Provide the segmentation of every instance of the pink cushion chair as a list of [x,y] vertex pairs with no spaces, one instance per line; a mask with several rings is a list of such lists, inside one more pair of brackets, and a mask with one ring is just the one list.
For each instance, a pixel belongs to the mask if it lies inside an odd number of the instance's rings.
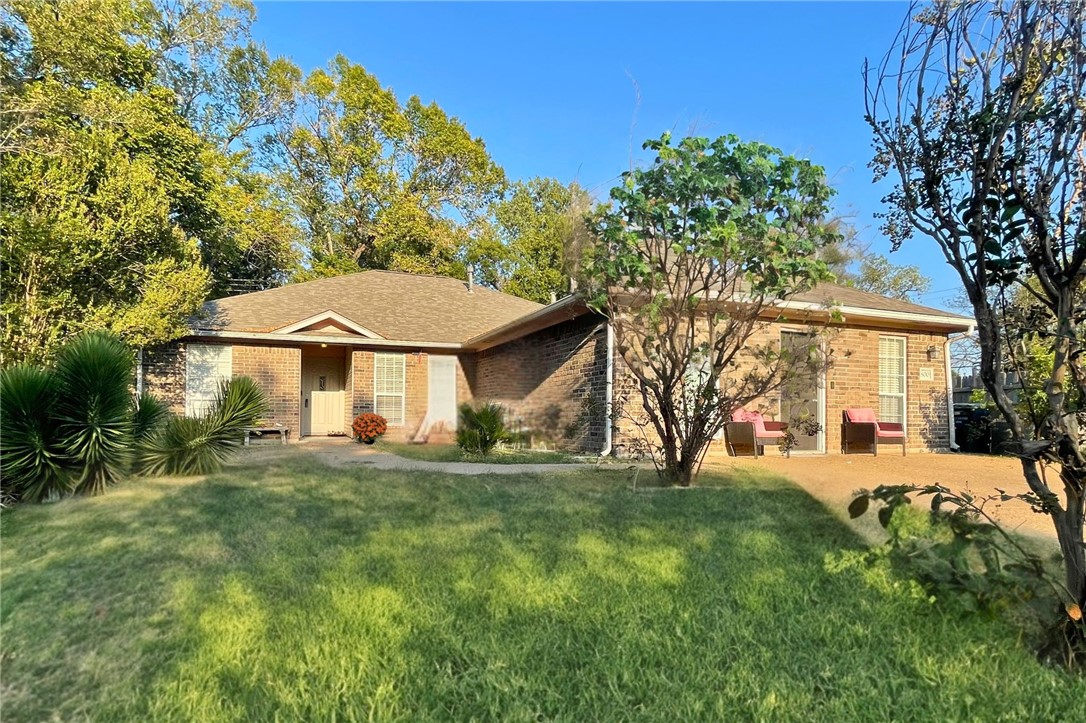
[[856,451],[870,452],[877,456],[878,444],[901,444],[903,457],[906,453],[906,437],[903,425],[899,423],[883,422],[878,421],[872,408],[849,408],[842,411],[842,453],[847,454]]
[[[725,425],[725,438],[728,452],[732,456],[737,456],[736,447],[751,448],[755,457],[764,454],[764,445],[769,444],[777,444],[785,435],[787,424],[779,422],[767,421],[760,412],[749,412],[740,407],[731,414],[731,421]],[[785,455],[790,457],[790,449]]]

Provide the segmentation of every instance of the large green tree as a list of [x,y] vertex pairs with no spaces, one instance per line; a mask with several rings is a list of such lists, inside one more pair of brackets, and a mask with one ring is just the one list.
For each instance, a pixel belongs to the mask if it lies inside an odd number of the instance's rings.
[[[0,177],[2,253],[3,362],[48,357],[60,339],[84,327],[110,327],[137,345],[173,338],[211,290],[225,291],[239,278],[245,285],[275,283],[291,260],[293,232],[285,208],[248,169],[244,152],[228,152],[194,124],[184,100],[169,84],[173,60],[181,51],[219,42],[223,38],[203,31],[219,21],[220,3],[158,3],[121,0],[67,0],[63,2],[16,1],[0,17],[0,71],[3,75],[0,102]],[[167,45],[160,38],[164,14],[172,9],[187,13]]]
[[632,420],[647,431],[646,440],[661,476],[670,484],[689,485],[713,437],[720,432],[732,411],[778,390],[795,375],[815,372],[822,361],[817,333],[806,335],[786,347],[777,342],[760,343],[778,304],[830,275],[818,252],[839,238],[825,221],[832,192],[822,168],[761,143],[746,143],[731,135],[716,139],[684,138],[675,145],[667,134],[644,145],[657,155],[650,167],[623,173],[623,184],[611,190],[611,202],[589,215],[578,277],[588,303],[609,318],[617,345],[633,378],[640,404],[619,407],[616,417],[640,406],[644,414]]
[[566,266],[566,243],[570,235],[575,208],[587,209],[589,203],[587,194],[576,184],[566,185],[550,177],[514,182],[505,196],[490,205],[490,214],[469,246],[468,261],[475,266],[479,280],[506,293],[543,303],[570,293],[570,279]]
[[326,69],[317,69],[296,84],[293,111],[280,117],[267,149],[282,169],[279,178],[287,196],[292,199],[307,235],[307,267],[300,278],[334,275],[369,268],[464,275],[464,257],[473,225],[505,188],[505,173],[492,161],[481,139],[471,136],[463,124],[438,107],[411,96],[404,104],[364,68],[338,55]]

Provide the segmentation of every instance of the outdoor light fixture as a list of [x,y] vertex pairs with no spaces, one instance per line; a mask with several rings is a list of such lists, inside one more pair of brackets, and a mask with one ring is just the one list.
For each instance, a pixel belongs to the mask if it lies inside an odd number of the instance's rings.
[[326,343],[321,343],[321,348],[327,348],[328,346],[328,344]]
[[927,357],[929,361],[934,361],[939,359],[939,352],[938,347],[934,345],[930,345],[927,349]]

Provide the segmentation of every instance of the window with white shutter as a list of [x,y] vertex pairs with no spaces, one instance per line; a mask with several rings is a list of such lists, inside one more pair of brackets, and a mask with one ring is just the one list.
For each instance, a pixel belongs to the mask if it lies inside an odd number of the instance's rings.
[[901,337],[879,337],[879,400],[880,406],[878,418],[882,421],[904,424],[906,419],[906,340]]
[[405,385],[405,355],[401,353],[375,353],[374,412],[385,418],[389,426],[400,426],[404,425]]
[[232,375],[232,347],[227,345],[187,344],[185,358],[186,380],[185,400],[186,404],[186,415],[192,417],[200,416],[206,413],[216,399],[222,381],[229,380]]

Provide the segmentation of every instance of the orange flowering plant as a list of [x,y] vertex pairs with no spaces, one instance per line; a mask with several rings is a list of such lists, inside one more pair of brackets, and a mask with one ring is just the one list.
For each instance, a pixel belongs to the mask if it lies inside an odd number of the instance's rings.
[[387,422],[385,418],[379,415],[372,413],[363,413],[356,417],[352,425],[352,431],[354,436],[358,441],[366,443],[371,443],[387,431]]

